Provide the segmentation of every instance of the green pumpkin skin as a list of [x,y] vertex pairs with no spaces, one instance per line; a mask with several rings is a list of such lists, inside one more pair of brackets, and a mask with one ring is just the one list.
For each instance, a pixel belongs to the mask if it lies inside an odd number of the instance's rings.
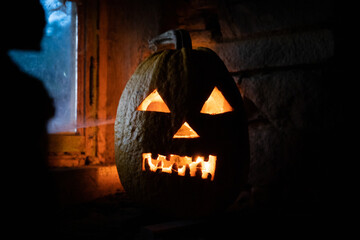
[[[212,50],[204,48],[193,49],[183,48],[179,50],[165,50],[152,55],[139,65],[135,72],[128,82],[122,94],[118,107],[115,125],[115,153],[116,163],[120,180],[126,191],[133,199],[172,215],[189,217],[210,215],[223,210],[233,202],[247,182],[249,163],[249,147],[247,123],[242,99],[237,87],[222,61]],[[167,173],[146,171],[142,171],[142,153],[153,153],[155,157],[159,154],[165,155],[176,154],[182,156],[206,156],[210,154],[217,156],[215,175],[213,180]],[[216,115],[212,115],[200,113],[202,107],[214,88],[218,88],[235,111]],[[143,100],[156,88],[171,112],[169,113],[136,110]],[[185,139],[187,138],[174,139],[173,136],[185,121],[199,134],[199,138]]]

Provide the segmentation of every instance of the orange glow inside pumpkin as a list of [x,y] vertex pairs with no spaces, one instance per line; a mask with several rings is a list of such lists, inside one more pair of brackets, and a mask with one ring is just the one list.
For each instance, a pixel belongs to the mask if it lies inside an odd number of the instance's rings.
[[156,89],[153,92],[148,95],[138,107],[136,110],[141,111],[152,111],[159,112],[170,113],[170,111],[168,107],[163,100],[159,94]]
[[184,122],[184,123],[180,128],[175,134],[173,137],[174,138],[198,138],[200,137],[190,126],[187,122]]
[[233,109],[231,106],[216,86],[213,90],[209,97],[204,104],[200,112],[206,114],[215,115],[233,111]]
[[217,157],[212,155],[208,155],[208,161],[205,161],[204,156],[199,156],[193,159],[192,157],[175,155],[171,153],[169,158],[163,155],[158,154],[158,158],[153,159],[151,153],[142,153],[142,170],[145,171],[147,170],[146,164],[149,170],[153,172],[160,170],[165,173],[176,173],[180,176],[186,176],[186,169],[188,169],[190,177],[201,176],[203,180],[209,178],[209,173],[212,181],[214,180],[216,164]]

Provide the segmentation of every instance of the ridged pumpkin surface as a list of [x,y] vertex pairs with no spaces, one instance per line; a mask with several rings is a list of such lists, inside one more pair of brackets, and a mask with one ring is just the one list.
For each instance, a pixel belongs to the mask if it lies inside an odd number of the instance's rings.
[[[115,150],[117,167],[120,179],[127,193],[136,200],[157,208],[166,212],[180,216],[192,216],[207,215],[223,209],[233,202],[246,182],[248,173],[249,157],[248,132],[241,96],[234,82],[223,63],[214,52],[205,48],[201,48],[194,50],[183,48],[179,50],[166,50],[154,54],[140,64],[124,89],[119,103],[115,125]],[[160,172],[142,171],[142,153],[152,153],[155,158],[159,154],[167,156],[171,154],[176,154],[180,156],[205,156],[212,155],[217,156],[215,175],[213,180]],[[232,112],[215,115],[199,113],[215,86],[219,89],[233,109]],[[170,110],[170,113],[150,111],[137,111],[136,109],[149,94],[156,89]],[[185,121],[201,137],[197,138],[172,138]]]

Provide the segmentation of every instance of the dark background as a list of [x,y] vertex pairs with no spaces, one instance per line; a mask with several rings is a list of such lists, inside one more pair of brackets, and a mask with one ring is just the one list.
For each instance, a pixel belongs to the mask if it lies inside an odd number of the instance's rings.
[[[106,22],[106,29],[101,31],[100,50],[106,65],[107,79],[107,118],[114,118],[118,102],[123,88],[136,67],[150,52],[147,48],[147,40],[169,29],[184,28],[190,32],[194,47],[203,46],[212,48],[224,62],[236,82],[244,100],[249,124],[250,158],[249,185],[247,191],[241,194],[238,201],[233,207],[232,214],[238,219],[260,219],[272,226],[274,218],[318,221],[342,224],[345,215],[354,213],[352,196],[356,189],[352,187],[353,164],[356,160],[355,150],[357,146],[356,105],[354,45],[351,40],[354,31],[349,20],[351,5],[337,1],[283,1],[279,0],[265,1],[229,1],[155,1],[151,2],[142,0],[128,1],[101,1],[99,23]],[[17,102],[6,103],[7,116],[15,116],[8,123],[19,137],[25,134],[27,128],[17,127],[24,124],[22,103],[30,98],[22,99],[24,95],[19,89],[26,85],[3,77],[4,88],[15,93]],[[89,219],[96,221],[110,215],[103,213],[109,202],[94,212],[100,218],[88,216],[94,211],[87,208],[77,218],[68,213],[61,215],[65,219],[79,219],[83,227]],[[30,36],[33,32],[25,28],[19,28],[13,16],[7,16],[2,22],[7,26],[1,38],[6,40],[2,47],[10,42],[7,37],[14,36],[11,26]],[[38,153],[16,155],[5,169],[23,166],[24,159],[34,159],[42,154],[40,148]],[[17,143],[18,138],[11,138],[11,133],[7,135],[12,150],[21,149],[25,146]],[[50,100],[41,101],[49,113],[42,117],[42,124],[51,114]],[[109,140],[108,157],[110,162],[114,161],[112,140]],[[8,190],[9,202],[21,197]],[[20,182],[32,179],[33,173],[17,178]],[[109,139],[113,139],[112,125],[106,130]],[[43,125],[31,129],[35,132],[44,130]],[[8,46],[1,51],[3,62],[8,60],[3,56]],[[28,171],[37,172],[38,168],[27,167]],[[40,105],[34,105],[37,111],[43,112]],[[8,185],[6,179],[2,179],[3,184]]]

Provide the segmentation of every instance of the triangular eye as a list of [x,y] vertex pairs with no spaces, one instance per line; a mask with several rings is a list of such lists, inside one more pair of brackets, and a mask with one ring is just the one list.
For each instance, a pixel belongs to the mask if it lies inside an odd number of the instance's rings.
[[231,106],[220,91],[215,86],[211,94],[204,104],[200,112],[206,114],[215,115],[233,111],[233,109]]
[[137,108],[136,110],[141,111],[152,111],[159,112],[170,113],[170,111],[169,109],[159,94],[156,89],[151,93],[149,94]]

